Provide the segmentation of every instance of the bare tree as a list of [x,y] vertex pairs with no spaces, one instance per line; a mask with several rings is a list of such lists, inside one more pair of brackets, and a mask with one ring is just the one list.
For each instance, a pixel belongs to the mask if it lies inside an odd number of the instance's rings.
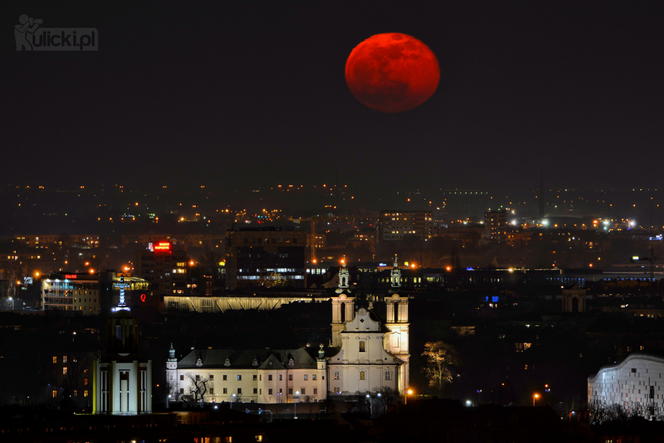
[[185,395],[182,399],[185,401],[189,401],[195,403],[203,403],[205,394],[207,393],[210,386],[210,381],[209,377],[202,377],[197,374],[187,374],[187,378],[189,379],[191,383],[189,387],[189,395]]
[[437,394],[442,394],[445,385],[452,382],[454,373],[451,368],[460,365],[461,361],[457,352],[453,346],[442,341],[435,342],[427,342],[422,356],[426,357],[427,363],[423,370],[428,380],[431,390]]

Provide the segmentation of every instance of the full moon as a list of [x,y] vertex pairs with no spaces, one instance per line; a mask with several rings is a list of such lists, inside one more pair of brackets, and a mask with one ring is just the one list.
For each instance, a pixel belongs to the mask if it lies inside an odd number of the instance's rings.
[[355,47],[348,58],[345,69],[345,75],[348,86],[355,98],[366,106],[379,111],[391,113],[403,112],[419,106],[432,96],[439,83],[440,71],[437,59],[431,50],[418,39],[401,33],[384,33],[372,36]]

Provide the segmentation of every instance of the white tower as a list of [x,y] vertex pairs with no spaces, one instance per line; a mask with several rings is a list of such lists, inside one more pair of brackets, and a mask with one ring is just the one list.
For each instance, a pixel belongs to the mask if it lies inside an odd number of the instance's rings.
[[384,346],[387,351],[401,360],[403,363],[400,368],[398,391],[403,392],[409,387],[409,361],[410,357],[409,348],[409,341],[408,296],[401,296],[399,292],[401,288],[401,273],[398,267],[398,258],[395,256],[394,266],[391,273],[391,295],[384,299],[387,306],[385,326],[390,330],[384,335]]

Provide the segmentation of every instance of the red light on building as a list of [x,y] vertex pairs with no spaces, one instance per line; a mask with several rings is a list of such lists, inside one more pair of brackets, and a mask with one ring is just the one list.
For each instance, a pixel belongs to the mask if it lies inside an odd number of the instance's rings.
[[77,279],[77,274],[65,274],[65,279]]
[[163,241],[165,242],[158,242],[154,247],[154,251],[157,252],[170,252],[171,250],[171,243],[169,242]]
[[143,303],[146,302],[146,295],[147,294],[143,293],[140,296],[141,303],[142,301]]

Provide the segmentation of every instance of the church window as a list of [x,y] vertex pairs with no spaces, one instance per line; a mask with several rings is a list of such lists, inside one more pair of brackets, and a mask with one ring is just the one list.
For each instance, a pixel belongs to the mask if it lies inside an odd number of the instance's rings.
[[359,344],[359,352],[366,352],[366,342],[364,341],[360,341]]
[[339,371],[335,371],[334,374],[334,380],[338,380],[340,379],[340,375]]
[[391,380],[391,373],[390,371],[386,371],[385,374],[385,380]]
[[365,376],[365,371],[360,371],[360,380],[364,380],[366,379]]

